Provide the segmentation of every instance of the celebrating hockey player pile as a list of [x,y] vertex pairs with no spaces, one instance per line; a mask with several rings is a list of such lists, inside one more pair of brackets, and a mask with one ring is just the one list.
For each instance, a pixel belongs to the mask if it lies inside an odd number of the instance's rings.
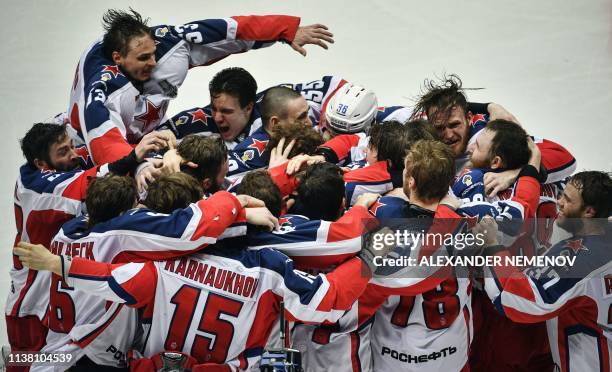
[[[468,102],[457,75],[446,76],[439,81],[427,80],[415,107],[380,106],[373,91],[332,74],[307,83],[281,84],[258,92],[257,80],[242,67],[217,70],[209,83],[210,102],[167,118],[166,113],[191,67],[209,65],[229,55],[284,42],[305,57],[310,43],[326,49],[334,37],[323,24],[300,26],[301,18],[290,16],[240,16],[150,27],[136,11],[108,10],[103,17],[105,33],[83,53],[77,65],[67,112],[57,116],[57,123],[34,123],[20,142],[26,162],[20,169],[15,191],[16,235],[6,318],[11,354],[40,352],[72,356],[60,364],[40,357],[26,366],[8,362],[8,370],[82,370],[86,369],[236,371],[262,370],[349,371],[609,371],[611,367],[612,277],[609,217],[612,213],[612,177],[603,171],[576,171],[576,161],[569,151],[557,143],[527,134],[538,127],[520,122],[500,104]],[[276,361],[265,349],[278,348],[280,328],[289,332]],[[405,239],[388,243],[382,239],[400,228]],[[474,257],[499,264],[481,267],[467,265]],[[553,240],[555,226],[570,236]],[[444,236],[450,240],[431,242],[424,236]],[[533,267],[519,267],[511,262],[536,263]]]

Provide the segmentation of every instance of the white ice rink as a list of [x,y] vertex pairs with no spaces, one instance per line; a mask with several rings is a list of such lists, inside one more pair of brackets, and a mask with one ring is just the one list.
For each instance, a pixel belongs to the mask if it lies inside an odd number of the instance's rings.
[[[231,57],[211,66],[193,69],[169,110],[169,114],[208,103],[207,83],[216,71],[229,66],[241,66],[253,73],[261,89],[278,83],[311,81],[328,74],[335,74],[374,89],[381,105],[410,105],[424,78],[450,71],[461,75],[465,87],[487,88],[467,93],[471,101],[498,101],[515,114],[530,133],[557,141],[567,147],[578,160],[578,169],[612,170],[612,0],[539,0],[535,1],[479,0],[381,0],[347,1],[326,0],[296,1],[164,1],[156,0],[138,1],[2,0],[0,15],[3,41],[0,47],[0,115],[3,134],[0,139],[1,169],[0,228],[1,245],[0,303],[3,307],[10,284],[8,274],[15,231],[12,201],[14,183],[19,167],[24,161],[17,142],[32,125],[66,109],[70,87],[78,59],[83,50],[102,33],[100,18],[106,9],[132,7],[151,19],[150,24],[181,24],[192,20],[251,14],[290,14],[302,17],[302,24],[323,23],[335,34],[335,44],[327,51],[311,46],[305,59],[284,44]],[[0,324],[0,344],[7,344],[4,320]]]

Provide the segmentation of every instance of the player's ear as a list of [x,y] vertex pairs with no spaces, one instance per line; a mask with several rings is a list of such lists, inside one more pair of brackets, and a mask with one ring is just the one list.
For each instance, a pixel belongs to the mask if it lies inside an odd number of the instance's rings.
[[252,111],[254,106],[254,102],[250,102],[250,103],[246,105],[244,109],[250,114],[248,115],[250,115]]
[[204,191],[206,192],[212,185],[212,182],[210,178],[205,178],[202,182],[202,186]]
[[276,116],[271,116],[266,128],[267,131],[271,132],[279,122],[280,121],[278,117]]
[[473,116],[473,115],[471,111],[467,111],[466,116],[466,118],[468,122],[468,124],[471,123]]
[[414,190],[416,189],[416,183],[415,179],[411,176],[409,176],[407,180],[408,181],[408,185],[409,189]]
[[498,169],[503,167],[503,163],[501,158],[498,156],[494,156],[491,161],[490,164],[490,168],[493,169]]
[[116,65],[121,65],[122,59],[121,54],[117,51],[113,51],[112,53],[112,57],[113,61]]
[[586,206],[583,213],[583,217],[588,218],[594,218],[596,214],[596,209],[590,206]]

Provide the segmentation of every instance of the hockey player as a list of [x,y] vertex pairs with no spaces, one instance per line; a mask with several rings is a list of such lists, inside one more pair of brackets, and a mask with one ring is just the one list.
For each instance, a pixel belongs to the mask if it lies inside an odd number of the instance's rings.
[[[308,370],[367,371],[372,370],[372,352],[370,348],[370,320],[379,307],[384,304],[388,296],[414,296],[434,289],[450,274],[442,267],[440,273],[432,272],[430,277],[421,271],[408,273],[399,277],[390,278],[376,277],[371,280],[366,290],[352,310],[335,325],[328,327],[316,327],[305,325],[295,328],[293,337],[296,341],[294,347],[305,350],[305,364]],[[414,205],[408,205],[402,200],[394,198],[402,203],[402,217],[419,217],[427,226],[419,225],[415,231],[422,228],[443,229],[447,231],[455,231],[450,225],[437,227],[433,220],[434,213],[437,218],[453,218],[459,216],[440,203],[441,199],[447,192],[449,183],[453,176],[452,163],[452,153],[441,144],[433,141],[421,141],[414,145],[409,152],[406,162],[404,189],[411,193],[411,202],[414,198]],[[401,349],[410,345],[418,345],[426,341],[421,334],[408,341],[399,341],[395,338],[386,343],[388,354],[392,348],[394,355]],[[380,370],[404,370],[407,364],[398,361],[396,365],[383,365]],[[411,170],[424,177],[417,182],[408,181]],[[374,215],[384,207],[381,203],[382,199],[370,208]],[[427,196],[434,195],[423,203],[418,196],[415,187],[419,187],[420,193]],[[421,169],[425,164],[424,157],[428,158],[427,164],[432,169],[426,172]],[[438,180],[442,186],[434,187],[429,178]],[[415,249],[417,257],[426,250]],[[420,155],[418,159],[407,161],[416,155],[417,151]],[[456,363],[457,354],[455,349],[452,358]],[[449,357],[449,350],[445,350],[445,357]],[[439,348],[434,350],[427,350],[431,352],[440,352]],[[384,337],[384,331],[379,336]],[[407,332],[405,337],[411,336]]]
[[[482,132],[470,146],[470,162],[475,168],[463,171],[452,188],[453,193],[464,201],[461,209],[465,214],[481,217],[488,214],[486,206],[492,202],[509,209],[503,213],[514,215],[525,222],[513,233],[515,241],[503,243],[516,255],[534,256],[540,253],[540,247],[544,247],[552,234],[552,224],[556,215],[555,196],[560,191],[555,184],[544,185],[531,191],[534,203],[523,203],[515,198],[520,185],[517,184],[493,197],[486,194],[484,176],[487,170],[498,172],[505,169],[523,169],[529,155],[526,144],[527,134],[518,124],[502,120],[495,120],[490,122]],[[476,289],[473,302],[475,327],[473,354],[470,361],[473,370],[486,370],[492,368],[511,370],[516,368],[539,369],[550,369],[552,365],[543,324],[517,325],[499,316],[481,291]],[[484,346],[493,344],[503,338],[505,347],[490,348],[483,351]],[[522,207],[518,216],[516,207]],[[533,152],[538,146],[531,146]]]
[[351,170],[345,174],[347,202],[351,206],[357,196],[363,192],[372,192],[383,194],[395,188],[401,188],[403,180],[404,158],[406,153],[416,141],[424,139],[433,139],[427,128],[427,122],[420,120],[404,124],[394,121],[388,121],[374,126],[371,130],[366,152],[367,167]]
[[[216,193],[206,200],[201,200],[170,214],[166,214],[146,208],[134,208],[137,199],[134,181],[127,177],[112,176],[96,180],[89,186],[86,203],[89,215],[76,218],[66,223],[49,246],[54,253],[80,257],[103,262],[140,262],[150,259],[167,259],[194,252],[216,242],[217,238],[222,239],[246,234],[245,221],[273,228],[277,220],[263,206],[262,202],[246,196],[235,197],[227,192]],[[85,365],[92,363],[116,367],[125,367],[127,352],[136,338],[138,321],[136,312],[117,305],[105,308],[104,301],[89,294],[73,290],[57,276],[53,276],[50,287],[49,323],[50,330],[44,352],[64,351],[73,353],[73,361]],[[173,177],[184,178],[180,183],[165,183],[165,190],[153,185],[153,193],[146,198],[152,206],[175,205],[181,201],[191,203],[194,197],[198,197],[196,180],[189,181],[190,175],[182,174]],[[37,365],[32,370],[41,371],[49,366]],[[190,189],[196,188],[195,194],[183,187],[186,183]]]
[[[268,155],[265,150],[273,128],[291,122],[313,125],[318,123],[321,109],[321,102],[332,93],[337,86],[346,83],[342,79],[328,75],[319,80],[304,84],[286,84],[268,89],[256,95],[257,86],[253,77],[244,69],[235,67],[222,70],[214,77],[209,86],[212,101],[211,105],[183,111],[161,125],[158,129],[171,129],[179,139],[189,134],[207,135],[219,133],[222,128],[226,133],[221,133],[229,149],[229,166],[228,177],[232,180],[236,180],[250,170],[266,167],[268,161]],[[222,103],[223,107],[214,108]]]
[[115,265],[94,262],[75,257],[52,255],[42,247],[21,242],[15,251],[27,265],[52,271],[74,288],[85,290],[103,298],[133,307],[154,306],[153,319],[150,334],[144,346],[144,356],[150,358],[164,351],[188,352],[200,365],[192,368],[220,368],[219,364],[225,364],[225,370],[249,370],[260,356],[278,312],[278,302],[283,301],[289,318],[314,322],[335,321],[349,308],[365,287],[369,278],[369,273],[359,258],[353,258],[326,275],[312,276],[294,269],[292,261],[279,252],[270,249],[215,251],[166,261]]
[[361,237],[374,220],[367,210],[380,195],[367,193],[363,194],[349,210],[345,211],[343,174],[338,166],[327,163],[317,163],[307,167],[298,177],[297,187],[291,197],[292,204],[279,220],[279,229],[271,232],[261,231],[248,231],[249,248],[253,249],[268,247],[278,249],[292,258],[299,269],[328,269],[357,254],[361,249]]
[[[473,144],[486,126],[489,120],[503,119],[518,123],[516,119],[504,109],[506,115],[491,117],[487,115],[474,114],[469,110],[467,99],[462,89],[462,81],[455,75],[451,75],[438,84],[432,81],[426,81],[426,91],[421,97],[414,110],[414,115],[421,116],[425,115],[433,125],[439,139],[452,148],[456,156],[456,168],[458,173],[465,167],[470,155],[468,145]],[[574,172],[576,165],[574,157],[561,146],[551,141],[543,140],[535,140],[542,153],[542,167],[546,169],[547,179],[542,183],[553,183],[565,179]],[[517,173],[514,173],[514,178],[510,184],[516,180]]]
[[80,138],[88,147],[94,161],[98,164],[118,159],[128,154],[133,144],[164,121],[164,117],[170,100],[176,97],[178,89],[183,82],[190,67],[210,64],[229,55],[270,45],[270,41],[286,41],[297,51],[305,55],[304,44],[316,44],[327,49],[325,42],[333,42],[332,35],[323,24],[299,27],[300,18],[287,16],[246,16],[198,21],[178,26],[165,25],[149,27],[138,13],[109,10],[103,18],[106,33],[83,53],[75,74],[68,111],[75,138]]
[[[489,274],[485,281],[485,289],[498,311],[506,317],[516,322],[527,323],[546,321],[547,333],[556,370],[564,372],[575,371],[609,371],[612,367],[611,357],[612,345],[610,324],[612,284],[612,251],[610,247],[610,227],[607,219],[612,212],[612,180],[609,174],[594,171],[580,172],[572,177],[559,201],[560,212],[557,224],[573,235],[557,243],[544,256],[574,258],[574,263],[563,266],[535,267],[522,272],[513,266],[487,268]],[[486,253],[504,257],[511,256],[505,247],[497,245],[495,222],[486,219],[482,224],[491,245]]]
[[[21,141],[21,147],[27,163],[22,166],[16,183],[14,196],[15,218],[17,229],[16,241],[24,241],[49,246],[51,240],[63,223],[80,214],[89,179],[104,175],[110,171],[126,173],[136,166],[150,149],[157,151],[166,146],[166,138],[159,133],[149,134],[141,142],[127,157],[116,162],[84,170],[79,168],[85,165],[86,153],[75,148],[72,140],[67,134],[64,126],[55,124],[37,123],[29,130]],[[9,292],[5,310],[9,342],[14,351],[38,351],[43,346],[47,329],[42,323],[48,304],[48,276],[22,267],[15,256],[10,273],[12,284]]]
[[[299,132],[298,126],[308,127],[311,131],[303,130],[306,137],[299,142],[304,143],[317,138],[310,116],[310,106],[300,93],[287,87],[274,87],[265,91],[263,98],[258,103],[261,114],[262,126],[233,149],[230,153],[230,169],[228,173],[229,178],[235,180],[250,170],[267,167],[269,160],[269,150],[271,137],[276,136],[272,143],[277,143],[284,134],[290,134],[286,141],[290,141],[296,136],[290,135]],[[290,124],[292,128],[283,128]],[[316,146],[321,144],[322,140]]]
[[263,201],[266,207],[275,217],[280,218],[280,216],[286,212],[286,206],[282,197],[279,187],[275,184],[270,175],[266,170],[261,169],[249,172],[242,178],[241,182],[237,185],[236,190],[238,194],[248,195]]

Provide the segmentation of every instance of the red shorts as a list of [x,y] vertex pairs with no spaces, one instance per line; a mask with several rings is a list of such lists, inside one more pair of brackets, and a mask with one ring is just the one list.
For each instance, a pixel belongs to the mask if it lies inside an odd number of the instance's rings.
[[545,323],[523,324],[513,322],[499,314],[486,294],[478,290],[474,290],[472,303],[474,322],[474,338],[470,350],[470,366],[472,372],[488,371],[507,372],[540,371],[545,372],[554,370],[554,365],[550,351]]
[[[48,329],[36,316],[17,317],[13,316],[6,316],[7,333],[8,339],[12,352],[21,351],[40,351],[45,346]],[[28,371],[30,367],[16,366],[7,366],[7,372]]]

